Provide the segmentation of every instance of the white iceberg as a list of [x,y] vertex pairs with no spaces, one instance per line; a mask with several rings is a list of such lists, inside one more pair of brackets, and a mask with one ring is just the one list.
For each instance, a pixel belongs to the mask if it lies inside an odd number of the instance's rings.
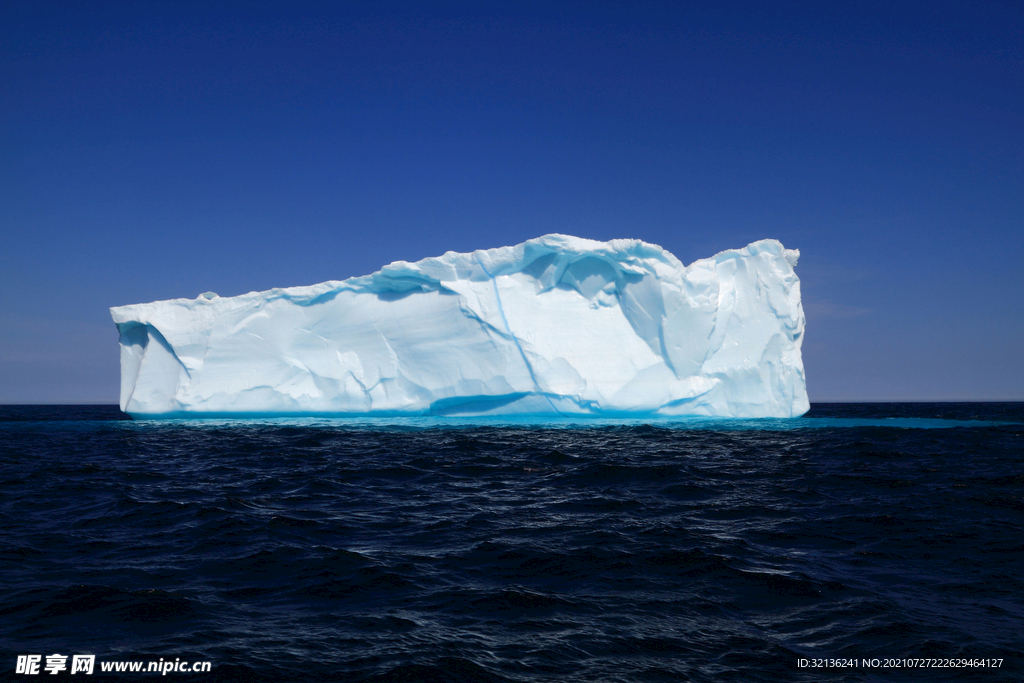
[[601,242],[554,234],[513,246],[392,264],[364,277],[222,298],[210,292],[197,297],[111,308],[121,338],[121,410],[135,416],[373,415],[536,415],[789,417],[809,410],[801,353],[805,321],[795,267],[799,253],[767,239],[686,266],[663,248],[631,238]]

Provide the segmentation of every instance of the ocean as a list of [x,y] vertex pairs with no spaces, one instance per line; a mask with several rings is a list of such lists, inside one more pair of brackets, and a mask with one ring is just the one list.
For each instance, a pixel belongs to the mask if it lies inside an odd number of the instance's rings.
[[4,680],[74,679],[124,681],[159,678],[200,681],[508,682],[513,681],[1020,681],[1024,670],[1024,403],[815,404],[807,416],[793,420],[565,421],[422,419],[308,419],[136,421],[106,406],[0,406],[0,677]]

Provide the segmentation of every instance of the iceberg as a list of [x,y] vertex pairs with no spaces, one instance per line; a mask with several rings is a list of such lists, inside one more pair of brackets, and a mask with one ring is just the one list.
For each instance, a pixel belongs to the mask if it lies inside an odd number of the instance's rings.
[[796,417],[809,410],[801,352],[805,320],[795,268],[800,253],[768,238],[685,266],[664,248],[631,238],[601,242],[554,233],[513,246],[391,264],[368,276],[221,298],[210,291],[198,297],[116,307],[110,310],[120,335],[121,410],[138,417],[506,415]]

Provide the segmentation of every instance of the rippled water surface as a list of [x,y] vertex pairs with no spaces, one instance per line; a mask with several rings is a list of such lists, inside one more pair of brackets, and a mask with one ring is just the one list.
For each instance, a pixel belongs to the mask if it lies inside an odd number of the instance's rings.
[[[208,681],[555,681],[1022,680],[1024,666],[1024,404],[820,404],[798,420],[564,423],[379,420],[132,421],[107,407],[0,407],[0,678],[32,680],[14,673],[18,654],[91,653],[101,660],[203,659],[213,662],[212,673],[168,676]],[[831,658],[1003,658],[1002,669],[800,669],[798,659]],[[125,673],[107,677],[124,682],[147,676]]]

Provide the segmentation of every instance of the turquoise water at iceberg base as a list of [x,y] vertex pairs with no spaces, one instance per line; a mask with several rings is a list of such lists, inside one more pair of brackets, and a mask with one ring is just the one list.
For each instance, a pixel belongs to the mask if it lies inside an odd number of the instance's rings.
[[102,672],[101,664],[119,661],[210,661],[211,672],[167,676],[208,681],[758,681],[1021,680],[1024,660],[1024,404],[815,404],[806,417],[787,420],[576,420],[420,418],[375,419],[130,420],[112,406],[0,406],[0,679],[33,680],[15,672],[18,655],[95,654],[94,680],[126,681],[145,674]]

